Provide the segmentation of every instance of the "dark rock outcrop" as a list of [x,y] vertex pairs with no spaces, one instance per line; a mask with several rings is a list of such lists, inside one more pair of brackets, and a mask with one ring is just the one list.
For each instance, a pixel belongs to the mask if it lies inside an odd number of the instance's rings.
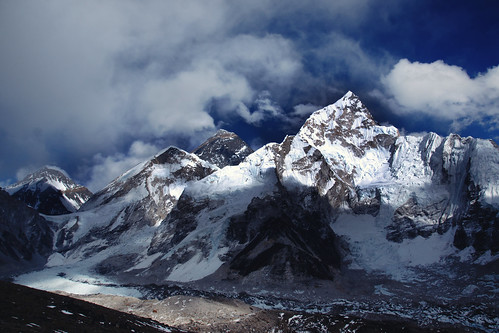
[[10,193],[13,197],[24,202],[29,206],[44,214],[51,215],[58,215],[65,214],[77,211],[93,194],[85,187],[75,183],[67,174],[58,168],[46,166],[35,172],[27,176],[21,181],[6,188],[6,191]]
[[52,252],[53,236],[53,231],[49,222],[42,217],[37,212],[20,201],[13,198],[3,190],[0,190],[0,276],[4,277],[11,273],[16,273],[41,267]]
[[218,166],[220,168],[230,165],[237,165],[253,152],[250,146],[234,133],[221,129],[213,136],[208,139],[192,152],[206,161]]

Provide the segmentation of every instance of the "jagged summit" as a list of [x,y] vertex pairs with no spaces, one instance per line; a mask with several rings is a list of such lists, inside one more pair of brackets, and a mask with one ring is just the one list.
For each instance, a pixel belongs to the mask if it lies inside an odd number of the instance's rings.
[[59,215],[74,212],[80,208],[80,206],[90,198],[92,194],[87,188],[74,182],[65,171],[57,167],[51,166],[45,166],[40,169],[28,175],[22,180],[6,188],[7,192],[14,197],[24,202],[29,206],[44,214],[53,215]]
[[[32,173],[26,176],[19,182],[16,184],[24,184],[36,182],[38,180],[42,179],[48,181],[52,180],[54,181],[70,179],[69,175],[62,169],[55,166],[46,165]],[[63,189],[63,187],[54,182],[54,186],[59,186],[59,189]]]
[[341,142],[361,148],[378,137],[380,139],[386,136],[395,137],[399,135],[398,130],[392,126],[379,126],[376,122],[367,108],[355,94],[349,91],[338,101],[315,112],[309,117],[300,130],[298,135],[309,142],[313,141],[315,145],[322,146],[328,143]]
[[202,159],[216,165],[221,168],[230,165],[237,165],[242,162],[245,158],[253,152],[249,145],[245,142],[235,133],[220,129],[213,136],[209,138],[192,152]]
[[233,132],[231,132],[224,129],[220,129],[212,136],[215,137],[230,136],[234,137],[238,135]]

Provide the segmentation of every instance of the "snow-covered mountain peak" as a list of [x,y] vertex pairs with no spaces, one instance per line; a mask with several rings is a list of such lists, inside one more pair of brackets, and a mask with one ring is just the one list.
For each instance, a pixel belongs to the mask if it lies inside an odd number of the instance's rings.
[[216,165],[221,168],[231,165],[236,165],[240,163],[249,155],[253,152],[250,146],[245,142],[235,133],[220,129],[213,136],[209,138],[192,152],[202,159]]
[[36,186],[41,180],[45,186],[50,186],[50,185],[59,190],[65,190],[69,188],[73,188],[79,186],[73,182],[65,171],[57,167],[51,166],[45,166],[26,176],[19,182],[8,187],[10,189],[16,188],[28,184],[32,186]]
[[345,146],[353,146],[358,150],[362,150],[368,146],[374,147],[378,145],[387,146],[386,139],[390,137],[395,138],[399,135],[398,130],[392,126],[380,126],[374,120],[370,112],[357,96],[350,91],[335,103],[318,110],[311,115],[300,130],[298,136],[313,145],[319,147],[338,144]]
[[238,135],[233,132],[228,131],[224,129],[220,129],[212,136],[215,137],[227,137],[227,136],[231,137],[235,137]]
[[308,119],[295,137],[290,137],[283,144],[285,155],[283,169],[283,181],[288,184],[297,184],[316,187],[321,195],[330,192],[331,206],[338,207],[343,200],[337,193],[342,192],[346,196],[356,186],[368,187],[372,184],[389,182],[391,178],[388,166],[391,153],[390,150],[399,135],[398,130],[392,126],[381,126],[376,123],[369,111],[355,94],[348,92],[340,100],[313,113]]
[[[96,194],[86,203],[82,209],[87,210],[92,209],[98,206],[107,204],[112,201],[120,201],[127,197],[126,201],[132,202],[144,198],[147,194],[151,195],[152,188],[157,187],[166,182],[167,184],[176,183],[181,183],[192,178],[201,178],[218,169],[217,167],[201,159],[197,156],[174,146],[171,146],[162,150],[147,160],[135,166],[118,177]],[[184,187],[182,184],[180,192],[173,196],[178,199]],[[169,188],[155,190],[171,192]]]
[[[122,254],[132,252],[136,254],[143,251],[155,230],[176,205],[186,186],[193,182],[204,178],[219,169],[215,166],[201,159],[196,155],[175,147],[168,147],[121,175],[87,201],[87,203],[62,226],[60,232],[56,246],[59,251],[66,252],[67,260],[77,260],[86,250],[113,261],[112,257],[118,252]],[[99,254],[99,250],[94,250],[105,243],[107,250],[104,254]]]
[[31,174],[27,175],[24,179],[6,188],[7,192],[18,199],[23,201],[29,206],[43,213],[51,215],[58,215],[76,211],[85,202],[89,199],[92,194],[88,189],[74,182],[65,171],[57,167],[51,166],[45,166]]
[[184,158],[192,159],[196,160],[196,157],[181,149],[173,146],[171,146],[157,154],[151,159],[151,163],[156,164],[172,164],[181,163]]

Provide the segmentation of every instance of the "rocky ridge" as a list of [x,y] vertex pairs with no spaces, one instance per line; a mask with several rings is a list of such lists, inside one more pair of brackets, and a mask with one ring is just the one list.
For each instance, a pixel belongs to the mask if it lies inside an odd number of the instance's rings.
[[200,159],[195,155],[174,147],[169,147],[120,176],[88,200],[77,213],[71,214],[61,221],[55,245],[58,255],[54,256],[52,264],[74,262],[78,262],[83,258],[92,258],[98,272],[102,273],[117,272],[128,265],[137,261],[138,257],[147,246],[158,225],[176,205],[183,190],[189,183],[203,178],[219,168]]
[[204,142],[192,152],[202,159],[215,165],[221,168],[231,165],[232,166],[237,165],[242,162],[245,158],[253,152],[250,146],[234,133],[222,129],[218,131]]

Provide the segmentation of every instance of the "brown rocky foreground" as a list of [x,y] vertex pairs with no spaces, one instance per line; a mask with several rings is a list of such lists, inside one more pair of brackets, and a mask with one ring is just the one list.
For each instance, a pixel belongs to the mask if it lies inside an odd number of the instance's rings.
[[249,305],[239,300],[219,297],[209,299],[200,297],[179,295],[166,298],[162,300],[145,300],[129,297],[106,295],[76,295],[64,293],[51,293],[6,282],[0,281],[0,327],[2,332],[186,332],[296,332],[465,332],[467,328],[447,326],[422,327],[414,321],[394,317],[370,318],[362,318],[344,315],[320,314],[263,309]]

